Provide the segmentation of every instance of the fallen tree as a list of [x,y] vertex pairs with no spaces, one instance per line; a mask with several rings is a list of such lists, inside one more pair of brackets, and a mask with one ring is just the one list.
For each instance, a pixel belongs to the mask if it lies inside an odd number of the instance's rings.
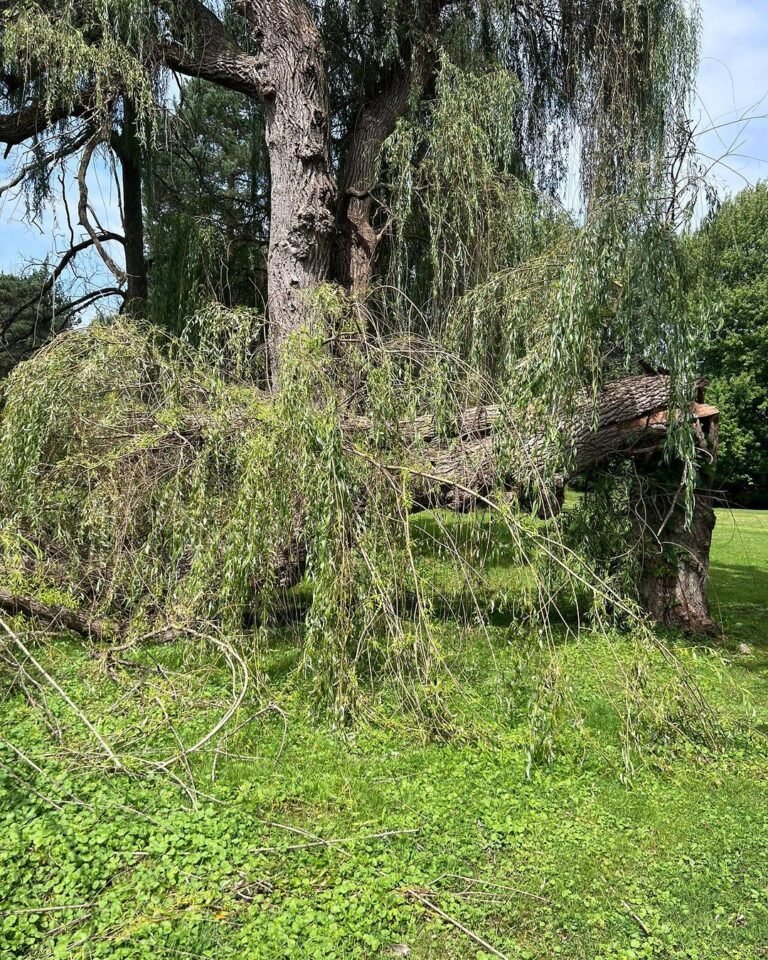
[[[14,149],[31,137],[74,133],[50,157],[81,144],[79,219],[89,241],[137,307],[152,292],[168,297],[177,277],[147,272],[145,237],[168,237],[168,231],[144,231],[141,170],[162,171],[153,156],[159,116],[168,116],[161,77],[171,71],[244,95],[265,132],[263,157],[252,151],[252,194],[270,193],[258,217],[269,244],[264,278],[252,278],[259,329],[237,327],[246,312],[194,306],[198,322],[193,341],[158,350],[152,333],[117,328],[63,341],[13,383],[4,416],[0,462],[4,522],[38,549],[44,569],[98,615],[149,623],[170,612],[239,626],[255,598],[263,606],[307,571],[313,586],[312,645],[337,637],[336,663],[372,637],[383,615],[402,641],[398,602],[409,543],[408,513],[436,505],[467,511],[508,492],[553,514],[568,477],[619,455],[641,460],[662,446],[690,471],[694,447],[671,449],[689,399],[671,396],[665,378],[639,378],[597,390],[620,357],[641,356],[684,381],[699,343],[681,237],[693,207],[686,112],[696,73],[696,21],[680,0],[650,13],[641,0],[622,0],[618,9],[590,0],[575,19],[568,3],[508,5],[494,8],[427,2],[359,5],[253,0],[218,5],[203,0],[33,1],[9,7],[3,26],[0,139]],[[101,145],[112,150],[123,171],[125,265],[114,260],[90,215],[86,180],[89,160]],[[571,218],[554,202],[572,143],[580,143],[582,220]],[[397,359],[378,347],[387,338],[409,347],[420,338],[442,354],[421,367],[402,349]],[[204,297],[210,286],[190,250],[176,267]],[[511,407],[464,410],[481,397],[501,395]],[[296,341],[312,342],[298,364],[292,354]],[[572,403],[580,385],[598,402]],[[216,204],[205,220],[225,222]]]
[[[695,634],[714,634],[720,632],[710,615],[707,588],[710,545],[715,521],[707,485],[696,489],[690,516],[685,509],[686,485],[677,467],[664,474],[660,469],[670,417],[671,380],[666,375],[643,375],[607,383],[596,399],[579,402],[570,421],[560,424],[564,451],[570,451],[553,481],[539,484],[537,504],[542,516],[559,513],[566,483],[614,457],[632,458],[647,482],[638,486],[636,513],[639,538],[643,544],[639,595],[647,614],[662,625]],[[511,472],[497,454],[495,433],[504,414],[498,405],[467,410],[457,421],[457,443],[450,449],[435,442],[434,426],[429,417],[401,426],[403,434],[426,440],[426,466],[419,476],[414,495],[415,509],[445,508],[462,512],[482,507],[499,488],[521,497],[542,476],[548,439],[541,433],[520,440],[527,475]],[[717,452],[718,409],[704,402],[704,383],[699,383],[687,414],[673,410],[672,417],[687,416],[690,420],[705,478],[711,475]]]
[[54,630],[68,631],[98,642],[104,641],[115,629],[99,620],[90,620],[77,611],[59,604],[44,603],[33,596],[0,588],[0,609],[12,616],[21,615],[31,618]]
[[[403,448],[397,462],[387,462],[369,442],[375,427],[368,418],[346,414],[339,421],[340,441],[351,459],[362,458],[397,485],[407,484],[410,512],[438,508],[462,512],[485,508],[501,494],[535,506],[544,517],[559,513],[564,487],[572,479],[613,458],[632,458],[641,474],[657,476],[668,429],[673,388],[669,375],[639,375],[608,383],[595,399],[578,400],[560,426],[558,460],[553,459],[552,438],[541,430],[525,437],[509,421],[501,405],[474,406],[457,412],[450,436],[442,436],[433,414],[398,421],[393,433]],[[683,502],[684,486],[679,482],[672,488],[648,487],[639,498],[637,511],[644,548],[643,574],[638,589],[648,613],[663,624],[695,632],[713,632],[706,592],[707,565],[713,517],[704,490],[696,494],[693,516],[687,524]],[[186,414],[178,424],[160,430],[150,416],[142,428],[153,441],[140,440],[118,460],[121,483],[140,464],[133,483],[138,488],[159,472],[189,468],[190,451],[202,457],[216,422],[197,415]],[[306,573],[308,554],[315,552],[306,506],[294,491],[291,509],[267,554],[250,575],[250,609],[259,605],[262,591],[283,591],[297,584]],[[119,610],[109,611],[117,626],[105,625],[105,620],[4,590],[0,592],[0,610],[25,614],[51,626],[66,629],[98,641],[117,638],[129,632]],[[716,453],[717,409],[704,404],[702,384],[688,412],[701,459],[712,462]],[[100,436],[98,431],[83,439],[101,451],[142,424],[134,408],[124,423],[121,419]],[[226,428],[235,436],[248,430],[248,418],[239,408],[230,417]],[[257,419],[269,419],[268,409],[277,401],[263,396]],[[141,553],[149,543],[146,532],[132,549]],[[514,439],[513,456],[499,441]],[[355,509],[365,512],[367,505],[363,496]]]

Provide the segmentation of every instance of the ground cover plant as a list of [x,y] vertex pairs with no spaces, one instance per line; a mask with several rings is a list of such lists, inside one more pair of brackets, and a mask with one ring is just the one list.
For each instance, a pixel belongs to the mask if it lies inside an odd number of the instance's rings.
[[[244,698],[234,723],[180,763],[115,773],[78,717],[34,669],[7,688],[2,706],[2,956],[15,957],[225,957],[270,958],[414,957],[745,958],[759,957],[768,939],[766,685],[768,646],[760,580],[768,566],[768,531],[764,514],[720,511],[713,550],[712,587],[729,639],[703,646],[673,635],[665,638],[718,714],[716,741],[703,741],[680,713],[674,719],[679,736],[650,711],[625,714],[615,706],[627,677],[660,693],[662,665],[623,635],[558,636],[552,646],[523,635],[502,611],[488,628],[458,628],[456,605],[443,621],[446,649],[453,648],[462,691],[452,700],[454,727],[448,740],[437,738],[406,714],[384,710],[388,720],[338,730],[315,719],[311,689],[292,669],[299,654],[290,627],[277,631],[264,651],[242,651],[262,679]],[[128,649],[107,660],[71,637],[48,638],[29,651],[116,750],[136,753],[140,742],[158,762],[204,735],[231,697],[231,669],[195,643]],[[433,545],[423,551],[448,600],[458,596]],[[628,754],[621,727],[630,717],[637,747]],[[499,583],[507,560],[502,552],[493,571]]]

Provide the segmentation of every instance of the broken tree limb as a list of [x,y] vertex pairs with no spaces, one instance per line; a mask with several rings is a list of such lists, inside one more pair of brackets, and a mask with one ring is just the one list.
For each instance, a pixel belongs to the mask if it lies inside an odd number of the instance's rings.
[[[598,397],[594,427],[592,402],[579,405],[571,422],[563,424],[563,449],[570,450],[551,489],[539,489],[540,509],[545,516],[558,512],[565,482],[614,457],[632,457],[645,481],[637,487],[636,517],[643,552],[638,592],[643,607],[652,619],[667,627],[698,635],[717,635],[720,631],[710,615],[707,590],[710,545],[715,520],[706,481],[715,461],[717,449],[718,409],[704,402],[704,383],[696,384],[696,398],[688,409],[699,454],[703,484],[695,493],[692,516],[687,518],[681,476],[668,477],[664,484],[663,443],[669,425],[671,389],[669,377],[652,375],[631,378],[608,385]],[[459,420],[456,443],[451,447],[431,441],[421,453],[422,472],[414,471],[416,477],[414,510],[442,507],[461,512],[482,507],[494,491],[523,487],[541,471],[547,451],[545,435],[535,433],[520,444],[516,475],[497,461],[493,432],[502,414],[498,407],[469,410]],[[412,436],[432,439],[434,427],[426,417],[411,425]]]
[[[74,633],[81,637],[101,643],[108,643],[119,639],[127,633],[126,625],[95,619],[91,619],[72,609],[59,604],[47,604],[29,595],[13,593],[5,588],[0,588],[0,609],[11,616],[22,615],[54,628]],[[171,643],[191,631],[184,628],[173,626],[164,626],[151,631],[140,637],[134,637],[122,643],[106,648],[106,653],[111,654],[129,649],[143,642],[151,642],[155,646]]]
[[36,619],[45,624],[75,633],[86,638],[103,642],[116,633],[115,628],[101,620],[90,620],[74,610],[58,604],[47,604],[27,595],[18,595],[0,587],[0,609],[11,615],[22,615]]
[[[544,474],[544,464],[549,462],[547,476],[554,489],[538,491],[547,511],[554,514],[565,481],[613,457],[631,457],[647,471],[656,471],[668,425],[671,382],[665,374],[629,377],[607,385],[594,401],[577,403],[570,419],[561,425],[562,449],[569,452],[554,473],[547,435],[534,429],[516,445],[518,457],[499,459],[495,433],[512,433],[512,424],[502,423],[503,409],[491,406],[464,410],[457,419],[455,436],[449,441],[439,439],[434,417],[427,415],[399,424],[404,452],[403,462],[377,465],[394,476],[406,471],[412,479],[413,511],[439,507],[460,511],[480,509],[490,496],[502,489],[520,495],[520,488]],[[681,563],[663,584],[656,576],[656,588],[665,599],[656,604],[641,590],[649,612],[662,622],[691,630],[703,628],[707,623],[706,582],[709,536],[699,536],[695,552],[686,541],[687,531],[674,511],[674,522],[663,529],[662,519],[670,512],[660,506],[652,512],[653,539],[649,540],[645,556],[654,557],[665,537],[678,545],[677,555],[697,557],[694,564]],[[125,635],[119,624],[113,626],[57,605],[47,605],[30,596],[16,596],[6,589],[0,589],[0,609],[33,617],[44,623],[101,642],[120,641]],[[308,546],[302,528],[302,510],[297,505],[296,530],[276,556],[271,583],[284,591],[296,584],[304,576]],[[699,449],[713,462],[715,450],[717,411],[704,403],[701,388],[689,409]],[[349,417],[341,425],[352,451],[373,427],[364,417]],[[204,433],[203,425],[191,418],[172,435],[183,443],[199,444]],[[254,583],[254,595],[258,597],[262,585]],[[157,633],[175,635],[174,627]]]
[[[546,435],[541,431],[519,441],[514,471],[498,461],[495,436],[500,427],[511,433],[510,425],[500,425],[502,408],[490,406],[468,410],[458,419],[456,440],[451,446],[434,440],[434,421],[430,418],[420,418],[402,427],[416,444],[424,443],[418,455],[432,479],[421,482],[414,491],[416,509],[443,507],[462,512],[476,508],[476,499],[465,491],[470,490],[483,497],[502,487],[509,490],[533,481],[543,474],[546,458],[551,456]],[[558,469],[557,485],[561,486],[570,479],[615,456],[647,459],[659,451],[668,428],[668,408],[672,389],[669,377],[661,375],[631,377],[608,384],[598,396],[595,409],[591,400],[577,404],[571,419],[560,426],[562,449],[569,451]],[[706,450],[706,425],[716,419],[717,409],[696,401],[689,410],[700,447]],[[557,511],[557,494],[549,494],[551,512]]]

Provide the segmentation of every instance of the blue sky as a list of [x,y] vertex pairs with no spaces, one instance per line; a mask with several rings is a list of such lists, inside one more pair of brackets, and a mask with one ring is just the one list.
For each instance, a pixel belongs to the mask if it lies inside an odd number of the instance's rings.
[[[715,161],[730,153],[712,171],[720,186],[731,193],[768,176],[768,39],[768,6],[764,0],[701,0],[703,23],[701,59],[697,97],[693,114],[701,129],[720,127],[699,137],[699,149]],[[740,118],[750,116],[754,119],[740,122]]]
[[[701,65],[693,116],[700,131],[699,148],[713,167],[710,175],[724,193],[734,193],[768,175],[768,21],[765,0],[700,0],[702,15],[702,38]],[[25,223],[24,199],[5,194],[0,200],[0,271],[17,270],[32,259],[41,260],[67,248],[68,231],[62,204],[57,204],[36,227]],[[119,222],[116,193],[104,164],[94,164],[94,170],[88,181],[93,205],[104,227],[116,227]],[[83,273],[93,271],[107,282],[100,261],[81,257]],[[0,158],[0,183],[6,179],[11,166]]]

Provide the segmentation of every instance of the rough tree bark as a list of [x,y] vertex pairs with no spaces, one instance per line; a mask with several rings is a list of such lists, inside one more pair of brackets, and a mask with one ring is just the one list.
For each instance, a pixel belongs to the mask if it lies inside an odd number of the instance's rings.
[[715,516],[707,490],[696,490],[691,523],[686,527],[683,489],[679,486],[660,484],[657,480],[642,486],[638,502],[638,525],[642,537],[643,555],[639,592],[642,605],[651,618],[662,625],[696,635],[717,635],[720,631],[711,616],[708,603],[707,584],[711,538],[715,523]]
[[339,200],[337,216],[340,236],[336,273],[340,282],[354,294],[363,294],[371,284],[375,256],[381,233],[372,225],[373,203],[372,191],[375,185],[377,162],[383,143],[394,131],[397,120],[405,114],[412,86],[412,72],[409,66],[399,66],[388,78],[382,90],[365,104],[350,135],[344,162],[339,178]]
[[695,426],[702,463],[690,523],[686,523],[685,496],[680,471],[673,466],[667,468],[656,454],[638,462],[639,472],[636,525],[643,548],[639,593],[644,608],[653,619],[665,626],[698,635],[716,635],[721,632],[710,613],[707,585],[711,542],[716,516],[712,508],[711,487],[717,451],[718,429],[718,411],[713,407],[704,405],[702,389],[697,406],[698,418]]
[[190,76],[196,76],[259,99],[264,107],[271,182],[270,231],[267,271],[269,332],[268,348],[273,386],[279,385],[281,359],[288,336],[311,323],[310,291],[329,279],[332,247],[335,230],[336,185],[332,167],[330,147],[330,110],[324,44],[306,0],[239,0],[237,6],[251,33],[252,53],[243,52],[218,18],[198,2],[190,4],[189,13],[194,23],[194,43],[191,50],[169,42],[161,52],[166,64]]
[[259,60],[269,65],[261,95],[265,108],[266,136],[270,160],[271,204],[268,273],[269,350],[273,381],[279,382],[279,369],[286,339],[311,321],[310,291],[329,278],[336,192],[330,153],[330,110],[323,43],[308,5],[300,0],[242,0],[241,9],[249,25]]

